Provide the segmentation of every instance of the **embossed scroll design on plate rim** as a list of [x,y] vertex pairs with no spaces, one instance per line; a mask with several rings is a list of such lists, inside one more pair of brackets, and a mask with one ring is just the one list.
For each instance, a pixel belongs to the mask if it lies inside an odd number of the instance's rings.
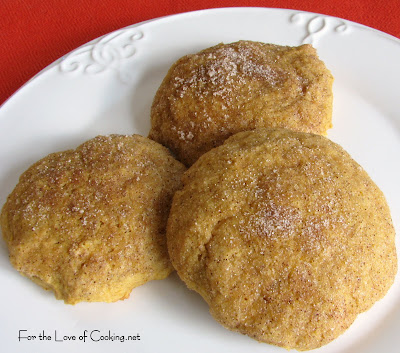
[[120,80],[125,83],[129,82],[131,78],[129,74],[121,69],[121,63],[135,55],[136,51],[135,43],[144,37],[143,33],[135,28],[128,28],[115,31],[95,41],[84,45],[62,58],[59,67],[62,73],[79,72],[89,74],[95,74],[103,72],[107,70],[112,70],[116,71]]
[[290,22],[295,24],[304,26],[305,32],[304,36],[301,40],[301,44],[310,44],[315,46],[320,38],[325,33],[329,33],[334,32],[343,34],[349,32],[349,25],[344,21],[338,18],[321,15],[317,15],[310,13],[299,12],[294,14],[290,15],[289,20]]

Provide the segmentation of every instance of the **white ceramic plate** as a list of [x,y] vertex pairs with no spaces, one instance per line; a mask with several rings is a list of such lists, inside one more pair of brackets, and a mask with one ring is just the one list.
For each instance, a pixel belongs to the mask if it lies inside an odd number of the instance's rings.
[[[19,175],[36,160],[52,152],[72,148],[98,134],[118,133],[147,135],[149,128],[149,111],[154,94],[170,65],[179,57],[218,43],[247,39],[286,45],[312,43],[335,77],[333,127],[328,136],[343,146],[365,168],[387,196],[397,231],[397,246],[399,250],[400,224],[400,91],[400,40],[369,28],[337,18],[289,10],[257,8],[231,8],[202,11],[163,18],[122,29],[87,44],[48,67],[16,93],[0,108],[0,206],[15,186]],[[286,352],[282,349],[259,343],[243,335],[226,330],[213,320],[204,301],[197,294],[187,289],[175,274],[163,281],[155,281],[135,289],[128,300],[111,304],[97,303],[68,306],[20,275],[9,264],[5,244],[1,240],[0,255],[1,310],[0,337],[1,351],[6,352],[166,352]],[[398,352],[400,348],[400,281],[398,276],[396,282],[386,297],[366,313],[362,314],[345,334],[317,352]],[[121,342],[116,336],[135,336],[139,334],[141,339]],[[43,332],[50,339],[39,340]],[[99,340],[111,335],[115,340]]]

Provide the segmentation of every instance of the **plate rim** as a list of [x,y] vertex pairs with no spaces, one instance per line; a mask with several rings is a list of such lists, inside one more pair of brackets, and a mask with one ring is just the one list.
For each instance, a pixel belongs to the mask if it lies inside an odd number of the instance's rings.
[[69,51],[46,66],[25,82],[0,105],[0,111],[24,89],[36,79],[62,62],[62,60],[81,48],[99,41],[105,37],[116,32],[138,27],[155,22],[179,20],[180,17],[195,16],[201,16],[216,12],[223,12],[230,11],[234,12],[247,11],[267,11],[276,12],[280,11],[287,12],[294,12],[318,16],[322,16],[333,19],[338,19],[346,23],[359,28],[363,30],[367,30],[371,33],[392,41],[396,44],[400,46],[400,39],[390,34],[369,26],[343,18],[322,13],[302,10],[292,8],[270,7],[248,6],[240,7],[236,6],[230,7],[222,7],[203,9],[183,12],[157,17],[121,27],[103,34],[88,41],[80,45]]

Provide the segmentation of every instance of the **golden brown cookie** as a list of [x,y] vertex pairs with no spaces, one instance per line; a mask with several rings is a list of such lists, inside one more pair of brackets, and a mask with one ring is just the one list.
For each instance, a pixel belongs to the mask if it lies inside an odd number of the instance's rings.
[[220,44],[197,53],[183,57],[173,64],[160,86],[154,99],[151,111],[151,129],[149,137],[170,148],[183,163],[190,166],[202,154],[219,145],[228,137],[237,132],[262,127],[281,127],[324,135],[331,126],[333,77],[325,65],[318,57],[316,50],[310,45],[292,47],[248,41],[240,41],[229,44]]
[[18,184],[9,196],[1,214],[1,224],[4,238],[8,246],[11,263],[17,270],[43,287],[54,291],[57,298],[71,304],[83,301],[112,302],[129,297],[132,289],[150,280],[166,278],[172,270],[166,247],[165,230],[169,210],[173,194],[181,184],[181,175],[186,168],[172,157],[166,148],[151,140],[137,135],[129,136],[111,135],[97,137],[84,143],[76,149],[51,154],[36,163],[23,173]]
[[322,136],[283,129],[260,129],[239,133],[229,138],[223,145],[204,154],[183,176],[184,187],[174,197],[167,228],[167,241],[171,260],[179,275],[188,287],[200,293],[207,302],[215,319],[227,328],[250,336],[258,340],[291,349],[308,350],[322,346],[342,334],[352,323],[358,314],[370,308],[374,302],[383,297],[393,282],[397,269],[397,260],[394,232],[389,209],[383,194],[366,173],[341,147]]

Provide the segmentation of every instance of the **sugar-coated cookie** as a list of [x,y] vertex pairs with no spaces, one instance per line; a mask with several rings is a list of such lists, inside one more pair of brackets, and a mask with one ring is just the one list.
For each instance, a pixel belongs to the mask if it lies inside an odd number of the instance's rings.
[[227,328],[250,336],[257,340],[291,349],[306,350],[317,348],[333,340],[345,331],[360,313],[368,309],[378,300],[384,296],[393,282],[397,269],[394,228],[384,195],[367,174],[341,147],[323,136],[283,129],[258,129],[253,131],[241,132],[227,139],[224,144],[204,154],[183,176],[183,189],[175,193],[167,227],[168,250],[173,264],[182,280],[206,300],[215,319]]
[[166,278],[173,269],[169,260],[166,246],[165,229],[172,196],[181,184],[181,176],[186,168],[172,157],[167,149],[154,141],[137,135],[129,136],[111,135],[97,137],[84,143],[76,149],[51,154],[37,162],[22,174],[18,184],[9,196],[2,210],[1,221],[3,236],[8,246],[11,263],[17,270],[44,288],[54,291],[57,298],[71,304],[83,301],[111,302],[129,297],[132,289],[150,280]]
[[190,165],[202,154],[219,145],[228,137],[237,132],[262,127],[282,127],[300,131],[324,134],[332,125],[332,88],[333,78],[330,72],[319,58],[315,49],[310,45],[303,45],[296,47],[283,46],[250,41],[240,41],[232,43],[217,45],[194,54],[184,56],[172,65],[157,92],[152,105],[151,114],[151,129],[149,137],[170,148],[183,163]]

